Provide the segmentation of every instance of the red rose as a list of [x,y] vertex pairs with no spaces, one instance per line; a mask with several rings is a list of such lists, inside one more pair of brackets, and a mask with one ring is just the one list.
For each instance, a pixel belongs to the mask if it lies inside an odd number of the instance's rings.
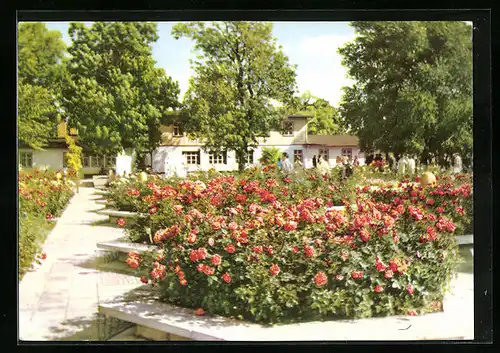
[[271,275],[278,275],[280,271],[280,269],[278,265],[274,264],[270,267],[270,269],[269,270]]
[[321,286],[325,285],[327,282],[327,277],[325,273],[323,272],[319,272],[315,275],[314,280],[316,285]]
[[143,283],[147,284],[149,281],[147,278],[148,277],[142,276],[141,275],[140,281]]
[[253,246],[253,251],[258,254],[262,253],[264,249],[263,248],[262,246],[255,246],[254,248]]
[[283,229],[288,232],[293,231],[297,228],[297,222],[293,221],[288,221],[288,222],[284,224]]
[[203,260],[204,259],[208,256],[207,250],[204,248],[199,248],[198,251],[198,258]]
[[394,260],[390,260],[389,264],[389,268],[390,268],[392,272],[397,272],[398,270],[398,266],[397,264]]
[[306,245],[305,247],[304,245],[304,250],[305,256],[309,258],[314,256],[315,255],[315,251],[313,247],[308,245]]
[[178,275],[179,280],[181,280],[185,278],[185,273],[182,271],[180,271],[177,273]]
[[416,311],[411,310],[413,311],[408,311],[408,316],[417,316],[417,315]]
[[233,254],[236,250],[236,248],[234,244],[231,244],[227,245],[225,249],[228,253]]
[[158,210],[158,208],[157,207],[153,207],[149,209],[149,212],[151,215],[156,213]]
[[47,213],[46,215],[46,219],[50,220],[51,218],[52,220],[53,216],[51,213]]
[[214,255],[213,255],[211,259],[211,263],[215,266],[220,265],[221,263],[221,256],[216,254]]
[[190,254],[189,255],[190,260],[193,262],[199,261],[197,260],[199,259],[198,252],[195,250],[191,250]]
[[380,293],[384,291],[384,287],[379,285],[377,285],[376,287],[375,285],[374,292],[376,293]]
[[360,237],[363,242],[368,242],[370,238],[370,234],[368,230],[366,228],[362,228],[360,232]]
[[294,254],[298,253],[299,249],[297,246],[293,246],[291,250]]
[[231,278],[230,274],[226,273],[225,272],[222,276],[223,281],[227,283],[231,283],[232,282],[232,278]]
[[235,222],[230,222],[228,226],[228,229],[232,231],[236,230],[238,226]]
[[290,183],[291,181],[291,179],[287,177],[285,178],[284,179],[285,184],[286,183]]
[[203,272],[204,272],[205,268],[206,265],[201,263],[199,264],[198,264],[196,268],[198,270],[196,271]]
[[123,218],[120,218],[116,220],[116,224],[121,227],[125,226],[126,222],[127,221]]
[[41,259],[44,260],[48,257],[47,256],[45,252],[44,251],[41,255]]
[[359,279],[363,277],[363,272],[361,271],[353,271],[351,275],[352,278],[355,279]]
[[386,272],[385,270],[384,277],[388,279],[393,277],[393,271],[391,270],[387,270]]
[[377,262],[376,265],[377,270],[380,272],[381,272],[385,271],[386,267],[383,263],[379,262]]
[[407,288],[408,293],[411,295],[415,294],[414,293],[414,290],[411,284],[409,284]]
[[182,286],[186,286],[187,285],[187,281],[184,279],[180,279],[180,283]]
[[193,243],[195,243],[197,238],[195,234],[190,233],[187,237],[186,239],[187,241],[188,242],[192,244]]
[[199,308],[195,310],[195,314],[198,316],[203,316],[205,313],[203,309],[201,308]]
[[215,273],[215,269],[209,266],[204,266],[203,271],[204,274],[208,276],[209,275],[213,275]]

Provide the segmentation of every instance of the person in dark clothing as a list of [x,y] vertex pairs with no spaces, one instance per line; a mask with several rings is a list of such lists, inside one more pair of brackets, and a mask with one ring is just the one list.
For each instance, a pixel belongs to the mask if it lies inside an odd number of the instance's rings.
[[365,160],[365,164],[368,165],[374,160],[374,158],[373,154],[369,154],[366,158]]
[[317,159],[316,155],[314,155],[312,160],[313,166],[313,168],[316,168],[317,166]]
[[383,159],[381,154],[376,154],[375,158],[373,159],[376,161],[382,161]]

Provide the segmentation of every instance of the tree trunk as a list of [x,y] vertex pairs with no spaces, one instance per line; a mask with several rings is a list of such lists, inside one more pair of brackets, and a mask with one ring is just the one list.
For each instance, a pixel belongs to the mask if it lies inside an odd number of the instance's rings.
[[150,166],[152,171],[154,171],[153,164],[153,151],[150,151],[150,160],[151,164]]

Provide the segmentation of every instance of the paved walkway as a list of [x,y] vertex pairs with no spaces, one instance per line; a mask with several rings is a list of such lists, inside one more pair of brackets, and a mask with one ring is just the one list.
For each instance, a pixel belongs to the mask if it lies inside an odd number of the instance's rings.
[[96,260],[98,256],[96,244],[101,241],[108,241],[123,237],[123,230],[108,223],[108,217],[93,212],[104,207],[95,203],[99,196],[94,194],[95,189],[82,187],[79,193],[74,196],[46,240],[43,250],[48,256],[37,269],[26,274],[19,285],[19,339],[24,341],[45,340],[98,340],[97,317],[97,307],[99,302],[142,285],[137,278],[117,273],[98,271]]

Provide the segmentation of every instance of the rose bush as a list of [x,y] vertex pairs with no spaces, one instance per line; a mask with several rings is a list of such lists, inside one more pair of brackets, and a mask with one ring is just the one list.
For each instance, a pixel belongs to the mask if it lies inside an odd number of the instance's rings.
[[[147,185],[153,192],[142,199],[148,206],[150,216],[139,218],[129,226],[129,231],[139,237],[148,236],[160,249],[160,253],[131,254],[127,262],[138,271],[142,281],[161,285],[164,300],[172,304],[193,308],[201,308],[208,313],[219,314],[264,323],[288,322],[334,318],[357,318],[401,314],[411,315],[439,310],[443,296],[459,261],[454,233],[454,220],[462,214],[457,208],[462,199],[469,196],[470,186],[451,187],[442,184],[421,189],[409,183],[373,190],[369,187],[358,188],[354,200],[356,207],[350,207],[351,202],[344,199],[345,211],[329,209],[336,190],[327,176],[319,178],[313,174],[295,181],[278,175],[269,167],[261,173],[255,170],[240,177],[229,176],[216,178],[206,182],[185,180],[175,185],[156,186],[154,182]],[[444,202],[449,202],[443,212],[437,208]]]
[[73,179],[74,175],[57,172],[35,170],[31,171],[20,171],[18,177],[19,211],[19,278],[21,278],[31,266],[44,241],[46,236],[54,224],[50,220],[59,216],[73,194],[72,188],[74,185]]

